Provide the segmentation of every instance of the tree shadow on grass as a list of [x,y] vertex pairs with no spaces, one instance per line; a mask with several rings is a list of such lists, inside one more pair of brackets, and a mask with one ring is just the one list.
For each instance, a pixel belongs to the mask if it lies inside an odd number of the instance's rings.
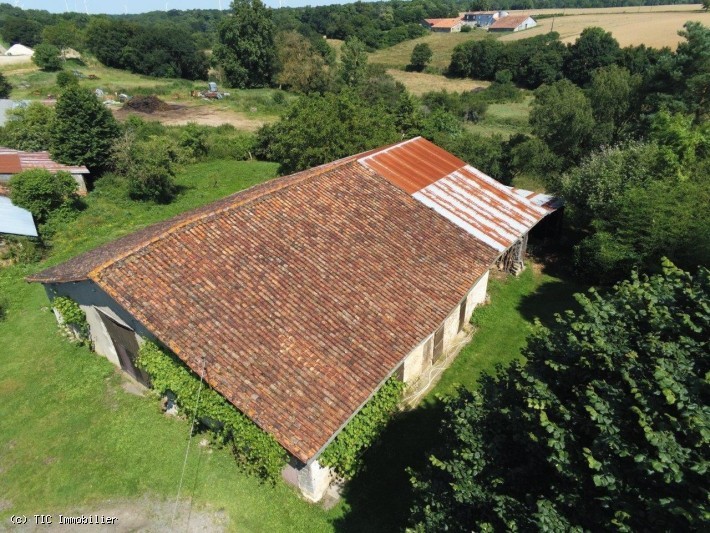
[[542,265],[542,273],[555,278],[544,282],[533,293],[523,297],[516,308],[526,320],[532,323],[537,317],[544,326],[551,328],[556,325],[555,315],[570,309],[576,312],[581,309],[574,297],[575,293],[585,292],[590,287],[580,280],[572,276],[564,262],[565,258],[555,257],[536,258]]
[[407,466],[420,470],[437,441],[439,427],[443,414],[443,404],[439,401],[424,402],[415,409],[397,415],[388,425],[377,444],[367,451],[364,458],[365,466],[361,472],[345,486],[343,497],[349,508],[346,514],[333,524],[337,532],[381,532],[402,531],[406,526],[413,497]]

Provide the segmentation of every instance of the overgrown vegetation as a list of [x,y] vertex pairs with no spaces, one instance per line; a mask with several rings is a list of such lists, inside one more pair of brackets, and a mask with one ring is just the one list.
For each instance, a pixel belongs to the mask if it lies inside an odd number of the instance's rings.
[[141,345],[138,361],[139,366],[149,374],[153,389],[162,394],[171,393],[175,395],[180,410],[190,417],[196,416],[205,429],[211,430],[222,444],[228,445],[233,452],[241,468],[248,472],[273,482],[278,479],[287,458],[285,451],[276,441],[207,384],[202,382],[201,377],[193,372],[181,361],[153,342],[147,341]]
[[363,465],[362,454],[373,445],[397,408],[405,384],[394,377],[390,377],[381,387],[326,448],[318,459],[321,464],[333,468],[338,475],[346,479],[352,478]]
[[702,480],[705,475],[708,415],[704,399],[709,390],[705,377],[709,369],[707,330],[710,325],[710,271],[702,267],[696,275],[687,274],[666,261],[663,274],[647,278],[635,274],[605,297],[594,291],[578,298],[583,310],[578,315],[570,311],[558,317],[555,330],[538,326],[523,353],[527,360],[484,380],[480,391],[463,391],[447,405],[442,431],[443,440],[425,472],[413,476],[417,498],[412,514],[418,529],[466,531],[482,529],[642,529],[650,522],[661,528],[701,529],[709,513]]
[[52,299],[52,306],[59,314],[61,318],[63,326],[76,335],[81,339],[88,337],[89,328],[85,313],[78,304],[69,298],[59,296]]
[[55,174],[43,169],[31,169],[16,174],[9,180],[10,194],[13,203],[30,211],[39,225],[47,222],[50,216],[60,210],[71,211],[76,210],[77,194],[77,183],[69,173],[62,171]]

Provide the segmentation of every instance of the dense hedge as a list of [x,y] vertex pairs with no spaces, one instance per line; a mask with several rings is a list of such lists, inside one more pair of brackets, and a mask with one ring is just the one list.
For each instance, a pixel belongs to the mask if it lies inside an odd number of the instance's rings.
[[334,469],[336,473],[346,479],[352,478],[360,469],[362,453],[374,443],[397,407],[405,384],[392,376],[355,416],[328,446],[320,456],[319,462]]
[[239,465],[247,472],[272,481],[277,480],[287,460],[286,452],[272,437],[261,429],[217,392],[205,384],[201,391],[200,377],[194,373],[173,355],[167,352],[153,342],[146,342],[140,347],[138,365],[149,374],[154,389],[162,394],[170,391],[176,396],[179,407],[188,416],[194,415],[199,393],[199,407],[197,418],[216,435],[221,442],[231,447]]

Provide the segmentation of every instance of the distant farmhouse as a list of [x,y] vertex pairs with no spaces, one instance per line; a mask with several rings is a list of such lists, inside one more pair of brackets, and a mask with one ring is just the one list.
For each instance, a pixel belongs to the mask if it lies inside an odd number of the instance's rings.
[[537,25],[534,19],[528,15],[510,15],[505,11],[479,11],[477,12],[466,12],[455,18],[429,19],[425,19],[424,26],[428,28],[433,32],[460,32],[464,26],[476,27],[496,32],[501,32],[510,31],[515,32],[534,27]]
[[529,15],[514,15],[496,20],[488,29],[492,32],[516,32],[535,27],[537,24],[535,20]]
[[48,152],[28,152],[0,147],[0,187],[6,186],[13,175],[28,170],[37,168],[49,170],[52,174],[61,171],[67,172],[72,175],[77,184],[77,191],[81,196],[87,193],[85,178],[89,173],[88,167],[80,165],[63,165],[52,160]]
[[425,25],[433,32],[444,32],[449,33],[460,32],[462,27],[464,24],[460,16],[455,18],[429,19],[425,19]]
[[521,267],[529,231],[558,207],[552,197],[509,188],[426,140],[419,137],[269,181],[118,239],[28,278],[44,285],[49,297],[68,296],[85,310],[94,349],[140,381],[146,379],[135,363],[140,344],[146,339],[158,340],[232,404],[280,443],[291,457],[283,472],[312,501],[321,499],[333,478],[330,469],[319,465],[320,454],[392,375],[411,385],[456,345],[475,308],[485,300],[490,267],[497,264],[513,270]]
[[495,21],[508,16],[508,12],[504,11],[479,11],[475,12],[466,12],[461,15],[465,25],[476,27],[487,28],[492,25]]

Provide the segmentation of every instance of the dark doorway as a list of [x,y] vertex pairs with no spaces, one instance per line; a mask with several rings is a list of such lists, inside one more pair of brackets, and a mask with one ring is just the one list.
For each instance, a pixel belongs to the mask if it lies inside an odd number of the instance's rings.
[[120,365],[123,370],[145,386],[150,386],[149,376],[144,371],[137,367],[136,362],[139,348],[134,331],[122,325],[103,313],[99,313],[112,341],[119,359]]
[[441,356],[443,353],[444,326],[443,323],[435,333],[434,337],[434,341],[432,361],[435,363]]

